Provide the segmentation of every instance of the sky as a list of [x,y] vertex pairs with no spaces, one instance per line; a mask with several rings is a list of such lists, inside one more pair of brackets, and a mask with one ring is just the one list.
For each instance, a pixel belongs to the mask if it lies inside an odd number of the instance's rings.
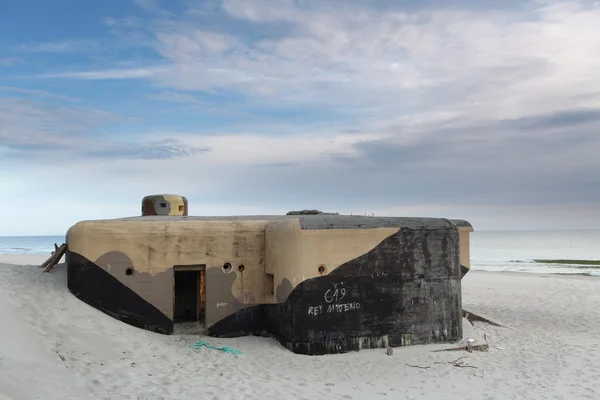
[[301,209],[382,216],[416,216],[468,219],[476,230],[507,229],[598,229],[600,209],[600,1],[526,1],[266,0],[19,0],[0,5],[0,193],[5,203],[0,209],[0,235],[61,235],[77,221],[139,215],[143,196],[172,192],[188,197],[191,215],[281,214]]

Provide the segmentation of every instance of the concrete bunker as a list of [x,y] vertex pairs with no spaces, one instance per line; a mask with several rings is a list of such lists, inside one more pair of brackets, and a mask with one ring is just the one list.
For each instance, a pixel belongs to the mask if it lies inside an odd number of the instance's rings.
[[198,217],[182,215],[149,215],[109,220],[81,221],[68,230],[66,254],[69,290],[81,300],[126,323],[159,333],[172,334],[177,323],[198,322],[213,336],[270,335],[292,351],[304,354],[337,353],[367,348],[455,342],[462,338],[461,278],[469,269],[469,233],[473,229],[467,221],[449,219],[352,216],[320,213],[267,216]]

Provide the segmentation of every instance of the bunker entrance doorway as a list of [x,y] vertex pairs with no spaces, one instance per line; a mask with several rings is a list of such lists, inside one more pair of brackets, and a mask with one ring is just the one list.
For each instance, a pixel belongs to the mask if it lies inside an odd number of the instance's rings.
[[206,278],[204,265],[188,265],[184,266],[174,266],[174,323],[182,323],[199,322],[204,326],[205,312],[205,288]]

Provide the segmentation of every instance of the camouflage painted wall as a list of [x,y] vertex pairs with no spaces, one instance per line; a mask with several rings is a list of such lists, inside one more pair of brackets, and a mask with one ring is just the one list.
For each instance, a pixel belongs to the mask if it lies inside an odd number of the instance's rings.
[[370,251],[338,267],[326,276],[306,280],[296,286],[285,302],[248,307],[210,326],[209,331],[210,336],[229,337],[253,334],[258,335],[268,334],[278,340],[287,348],[297,353],[313,355],[345,352],[359,349],[456,341],[462,339],[461,280],[459,266],[459,234],[457,229],[446,220],[428,221],[426,228],[417,220],[405,222],[400,230],[384,240]]
[[[240,310],[257,304],[284,303],[295,287],[303,281],[329,274],[338,267],[362,256],[375,248],[386,239],[395,235],[408,223],[414,223],[415,219],[350,216],[295,216],[217,217],[191,217],[147,216],[114,220],[84,221],[72,226],[67,235],[70,290],[85,301],[86,291],[93,290],[93,296],[102,300],[96,302],[88,296],[87,301],[109,314],[115,306],[122,313],[129,313],[128,323],[144,327],[161,326],[154,330],[168,332],[172,330],[173,308],[173,265],[204,265],[206,269],[206,327],[210,326]],[[106,292],[115,292],[120,285],[126,293],[123,298],[130,298],[135,294],[144,305],[148,305],[165,317],[160,323],[154,323],[141,315],[142,311],[127,309],[131,305],[119,303],[119,296],[110,296],[88,286],[86,275],[107,283]],[[422,219],[423,230],[429,224],[440,220]]]

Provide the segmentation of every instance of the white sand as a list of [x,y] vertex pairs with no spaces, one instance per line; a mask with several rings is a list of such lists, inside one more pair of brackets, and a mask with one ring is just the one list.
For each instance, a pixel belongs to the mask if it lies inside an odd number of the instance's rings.
[[[231,347],[244,352],[236,359],[230,354],[205,348],[197,352],[185,347],[200,338],[192,336],[165,336],[130,327],[88,306],[67,292],[65,265],[42,275],[37,267],[0,264],[0,399],[311,399],[600,399],[600,278],[545,276],[471,271],[463,281],[464,308],[510,326],[511,330],[477,322],[476,329],[487,334],[490,352],[430,352],[430,346],[397,347],[391,357],[382,349],[345,354],[314,357],[295,355],[271,339],[252,337],[229,339],[201,338],[212,344]],[[462,356],[465,362],[478,368],[459,368],[447,363]],[[408,367],[406,363],[431,368],[425,369]]]
[[[49,253],[46,255],[20,255],[4,254],[0,254],[0,263],[12,264],[25,265],[40,265],[52,255]],[[60,261],[63,262],[65,261],[65,256],[63,256]]]

